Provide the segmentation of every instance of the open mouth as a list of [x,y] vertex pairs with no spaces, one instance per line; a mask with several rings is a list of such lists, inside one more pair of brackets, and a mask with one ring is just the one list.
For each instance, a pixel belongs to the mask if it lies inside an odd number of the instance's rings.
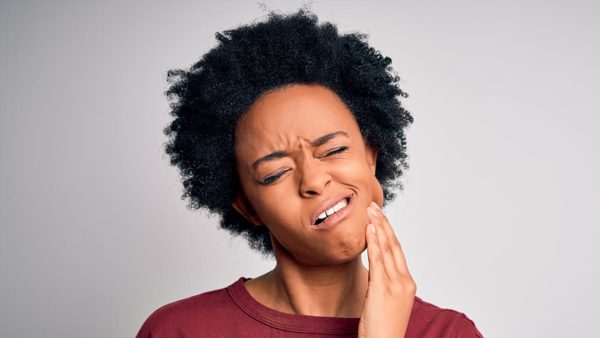
[[339,202],[338,203],[327,210],[318,215],[316,220],[314,224],[318,225],[344,208],[350,203],[350,200],[351,196],[349,196]]

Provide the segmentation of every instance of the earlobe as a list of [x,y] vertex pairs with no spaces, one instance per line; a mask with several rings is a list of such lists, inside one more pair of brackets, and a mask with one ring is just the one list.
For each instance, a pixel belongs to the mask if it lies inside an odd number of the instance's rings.
[[259,218],[254,209],[243,192],[238,192],[231,206],[247,220],[257,226],[264,224],[260,218]]

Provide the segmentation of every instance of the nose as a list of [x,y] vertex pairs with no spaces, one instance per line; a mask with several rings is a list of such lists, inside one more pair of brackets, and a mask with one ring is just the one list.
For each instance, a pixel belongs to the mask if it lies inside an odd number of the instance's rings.
[[300,186],[299,184],[300,194],[304,197],[312,197],[321,195],[332,180],[332,178],[320,162],[320,160],[311,157],[309,158],[305,158],[299,166],[298,170],[300,177]]

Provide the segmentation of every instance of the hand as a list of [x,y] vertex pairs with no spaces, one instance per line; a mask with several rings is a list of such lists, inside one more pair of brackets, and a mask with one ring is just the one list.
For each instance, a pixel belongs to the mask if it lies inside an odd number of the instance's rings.
[[377,204],[373,202],[367,211],[371,224],[367,225],[366,232],[367,248],[369,264],[369,281],[367,293],[360,320],[358,334],[358,338],[403,338],[407,328],[416,290],[416,285],[408,270],[405,258],[400,245],[389,222]]

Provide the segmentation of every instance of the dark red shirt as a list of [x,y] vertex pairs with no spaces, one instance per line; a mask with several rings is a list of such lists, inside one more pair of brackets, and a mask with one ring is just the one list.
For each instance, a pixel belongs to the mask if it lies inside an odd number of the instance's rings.
[[[145,322],[137,334],[136,338],[231,337],[328,337],[356,337],[360,318],[325,317],[288,314],[271,309],[257,302],[247,291],[244,285],[247,278],[242,277],[226,288],[207,292],[168,304],[154,311]],[[479,338],[483,337],[474,324],[465,314],[453,310],[440,308],[415,297],[405,338],[427,338],[442,337]]]

